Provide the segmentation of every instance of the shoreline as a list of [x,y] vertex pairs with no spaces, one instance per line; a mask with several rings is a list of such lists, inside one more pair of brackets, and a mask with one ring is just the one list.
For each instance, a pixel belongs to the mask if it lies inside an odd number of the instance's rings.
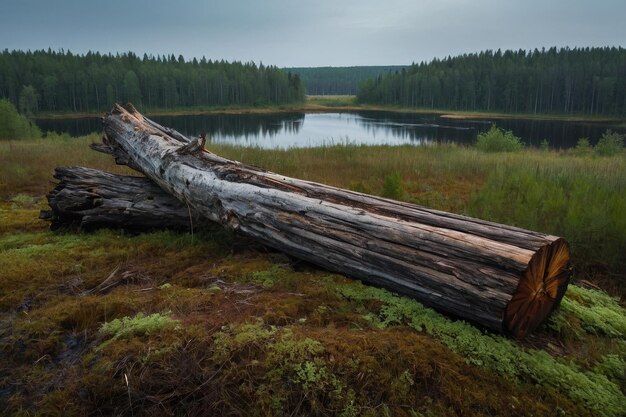
[[[626,127],[626,117],[577,115],[541,114],[527,114],[446,110],[439,109],[407,108],[391,106],[371,105],[360,105],[353,102],[352,96],[338,99],[337,96],[331,96],[327,99],[316,97],[303,104],[272,107],[229,107],[174,109],[170,110],[164,109],[145,110],[144,113],[148,116],[186,116],[227,114],[231,115],[244,114],[274,114],[303,112],[304,113],[321,113],[371,111],[376,111],[397,113],[436,114],[445,119],[469,120],[474,119],[503,119],[536,120],[594,123],[609,123],[621,128]],[[33,120],[58,120],[71,119],[98,118],[103,116],[103,112],[72,112],[70,113],[43,113],[32,117]],[[345,102],[345,104],[337,104],[337,101]],[[331,101],[331,104],[324,102]]]

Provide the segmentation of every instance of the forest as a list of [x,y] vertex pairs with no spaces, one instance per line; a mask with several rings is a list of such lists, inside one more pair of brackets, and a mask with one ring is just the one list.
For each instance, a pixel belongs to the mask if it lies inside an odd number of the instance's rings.
[[326,67],[312,68],[279,68],[262,64],[218,61],[204,58],[187,60],[181,55],[137,55],[131,52],[115,55],[92,52],[82,55],[64,51],[0,51],[0,98],[8,99],[25,115],[49,112],[86,112],[107,110],[111,103],[131,101],[143,109],[176,109],[209,106],[269,106],[303,102],[305,95],[356,95],[361,104],[380,104],[404,107],[511,113],[609,115],[624,114],[626,110],[626,48],[554,48],[526,51],[486,51],[424,62],[407,66]]
[[172,109],[185,107],[214,106],[251,106],[274,105],[298,102],[304,100],[304,87],[299,76],[281,70],[274,66],[266,66],[262,64],[206,60],[206,58],[187,60],[181,55],[155,56],[144,54],[142,58],[131,52],[115,55],[92,52],[82,55],[64,51],[10,51],[6,49],[0,53],[0,98],[7,98],[24,114],[33,114],[43,112],[82,112],[107,110],[115,102],[134,102],[139,108],[158,109]]
[[411,107],[473,111],[486,111],[510,113],[549,114],[617,115],[626,113],[626,49],[619,47],[558,49],[554,47],[549,49],[526,51],[522,50],[486,51],[424,62],[360,83],[357,98],[360,103],[396,105],[403,107]]
[[400,70],[406,66],[354,66],[350,67],[301,67],[283,68],[287,71],[299,75],[305,85],[307,95],[356,95],[359,83],[368,79],[373,79],[381,75],[385,75],[391,72]]

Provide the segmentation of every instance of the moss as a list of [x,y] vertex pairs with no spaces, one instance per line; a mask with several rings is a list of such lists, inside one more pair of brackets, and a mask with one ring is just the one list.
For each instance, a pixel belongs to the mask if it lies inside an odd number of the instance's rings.
[[374,317],[371,313],[368,317],[378,328],[384,328],[390,325],[405,323],[418,331],[423,331],[434,336],[452,350],[462,355],[468,363],[486,368],[513,379],[528,380],[565,391],[573,400],[582,402],[601,416],[619,416],[625,409],[626,399],[618,386],[603,375],[595,372],[584,372],[573,364],[557,360],[544,351],[523,349],[503,337],[489,334],[484,334],[478,329],[461,321],[453,321],[442,316],[412,300],[396,296],[384,290],[363,286],[351,285],[340,288],[339,292],[346,298],[360,302],[375,299],[385,302]]
[[594,367],[594,372],[605,376],[616,383],[622,386],[626,383],[626,346],[623,346],[621,353],[608,354],[602,358],[602,360]]
[[247,368],[249,373],[258,376],[256,382],[243,380],[244,391],[251,395],[260,408],[280,415],[288,408],[294,394],[299,393],[288,386],[283,386],[283,381],[290,381],[298,385],[302,391],[303,399],[312,410],[318,409],[323,406],[318,397],[321,391],[325,391],[327,384],[333,384],[339,392],[343,389],[336,378],[327,371],[322,356],[324,349],[320,343],[308,338],[297,338],[290,329],[283,329],[265,325],[261,319],[255,323],[230,326],[214,335],[214,360],[218,363],[229,362],[230,368]]
[[286,275],[287,277],[287,271],[283,268],[278,267],[280,266],[272,265],[269,269],[260,271],[256,271],[251,274],[251,280],[252,282],[265,288],[270,288],[274,286],[277,282],[285,280]]
[[626,310],[619,303],[617,299],[611,297],[603,292],[575,286],[570,286],[566,296],[562,301],[559,310],[550,318],[549,327],[560,333],[563,337],[570,338],[583,339],[586,334],[601,335],[616,339],[623,339],[626,332]]
[[[68,295],[53,314],[51,309],[47,314],[58,317],[46,324],[43,318],[46,309],[32,311],[33,323],[41,323],[40,329],[57,326],[59,350],[63,349],[64,326],[58,325],[62,310],[72,317],[81,302],[85,302],[85,310],[96,309],[95,323],[101,318],[103,304],[111,306],[126,293],[129,297],[124,309],[112,308],[107,321],[117,323],[115,334],[124,333],[123,337],[113,337],[88,329],[87,337],[101,347],[87,350],[75,375],[76,381],[62,389],[59,398],[74,398],[70,405],[76,413],[96,407],[104,413],[164,414],[180,412],[195,414],[208,409],[225,414],[239,411],[249,415],[296,413],[315,415],[337,414],[342,415],[410,415],[409,409],[422,413],[482,415],[490,413],[524,415],[520,409],[509,413],[511,396],[516,397],[537,415],[553,415],[557,403],[571,414],[583,415],[571,401],[555,393],[539,400],[537,394],[544,388],[518,387],[495,374],[468,363],[436,340],[403,328],[398,312],[386,307],[384,315],[377,313],[388,301],[362,299],[357,306],[336,295],[337,289],[356,285],[343,278],[322,273],[300,273],[276,267],[299,278],[297,290],[310,294],[311,298],[290,294],[278,279],[271,288],[237,294],[237,277],[220,284],[223,289],[217,294],[203,288],[185,288],[175,284],[163,289],[140,292],[119,288],[105,295],[88,296],[74,303]],[[203,300],[178,308],[179,331],[170,325],[153,332],[124,331],[123,322],[144,322],[149,315],[126,313],[147,308],[162,309],[166,304],[182,305],[186,296]],[[363,312],[373,308],[380,323],[387,322],[378,330],[354,330],[355,307]],[[274,326],[262,319],[249,321],[255,312],[270,316],[276,313],[275,308],[291,319],[288,326]],[[501,394],[493,396],[494,380]],[[35,374],[26,372],[24,377],[34,381]],[[124,384],[124,374],[130,380],[130,389]],[[314,317],[324,318],[319,328]]]
[[149,334],[153,332],[158,331],[168,327],[175,327],[180,323],[176,320],[174,320],[169,316],[170,312],[165,313],[156,313],[149,315],[139,313],[133,317],[125,317],[101,324],[100,332],[112,339],[134,335]]
[[[115,230],[90,234],[53,234],[36,218],[44,200],[38,197],[34,207],[26,196],[46,191],[51,166],[64,162],[38,160],[48,151],[76,161],[77,143],[59,139],[52,150],[48,143],[14,144],[16,160],[0,164],[0,190],[8,199],[0,203],[0,341],[3,362],[0,371],[0,386],[8,387],[7,415],[207,415],[301,415],[488,416],[619,415],[623,403],[624,311],[619,302],[603,293],[571,286],[561,309],[547,328],[525,343],[508,340],[435,313],[414,302],[302,265],[227,233],[203,232],[190,235],[164,232],[129,236]],[[226,148],[215,151],[296,176],[344,187],[350,184],[382,195],[384,176],[398,171],[407,200],[462,214],[490,172],[507,167],[528,170],[564,189],[551,204],[576,190],[580,202],[590,178],[618,196],[622,186],[623,161],[620,157],[590,158],[545,152],[492,155],[458,147],[346,147],[281,151]],[[173,321],[151,332],[128,324],[150,322],[150,316]],[[596,213],[592,232],[601,236],[607,223]],[[116,323],[116,332],[104,334],[99,330],[104,323]],[[528,210],[513,213],[511,220],[527,220]],[[569,187],[571,176],[579,176],[580,186]],[[35,165],[10,173],[26,160]],[[588,259],[602,259],[591,252]],[[600,260],[601,269],[611,264]],[[492,207],[487,199],[481,208]]]

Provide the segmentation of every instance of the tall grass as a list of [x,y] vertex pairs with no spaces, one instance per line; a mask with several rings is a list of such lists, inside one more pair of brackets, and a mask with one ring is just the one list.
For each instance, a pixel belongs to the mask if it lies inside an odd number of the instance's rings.
[[131,173],[127,168],[117,166],[111,157],[88,149],[90,143],[99,141],[99,135],[93,134],[79,138],[72,138],[67,135],[50,135],[46,138],[33,140],[18,140],[0,141],[0,196],[5,198],[20,193],[29,193],[39,195],[45,194],[50,188],[50,182],[55,167],[65,165],[79,165],[121,173]]
[[[378,195],[385,195],[434,208],[473,216],[565,237],[572,245],[575,264],[581,271],[602,271],[621,276],[625,272],[626,228],[626,156],[622,153],[607,157],[598,157],[592,153],[563,152],[528,150],[512,153],[485,153],[473,148],[445,145],[417,147],[411,146],[366,146],[350,145],[300,149],[270,150],[210,144],[210,150],[225,157],[256,165],[286,175]],[[63,137],[41,140],[0,142],[0,196],[12,197],[20,193],[43,194],[49,190],[51,175],[56,165],[84,165],[116,172],[133,172],[124,167],[116,167],[109,156],[96,153],[88,148],[89,143],[98,139],[96,134],[78,139]]]
[[[481,183],[486,171],[480,164],[487,158],[480,153],[473,150],[451,145],[416,147],[408,145],[402,146],[388,146],[342,145],[322,147],[281,150],[270,150],[219,145],[212,145],[210,150],[223,156],[266,168],[279,173],[347,188],[357,183],[361,184],[372,193],[381,195],[385,177],[397,172],[407,190],[417,193],[420,188],[439,187],[439,191],[446,192],[445,187],[432,185],[449,180],[467,180]],[[406,199],[410,200],[411,196],[407,194]]]
[[551,153],[544,158],[536,156],[521,155],[516,163],[498,167],[491,172],[485,184],[472,200],[468,208],[468,214],[478,217],[565,237],[571,245],[575,264],[583,272],[603,270],[621,277],[626,270],[626,162],[625,157],[603,158],[579,158]]
[[[220,147],[213,150],[222,155],[257,165],[286,174],[369,193],[389,196],[390,178],[394,178],[394,196],[418,204],[565,237],[571,243],[574,263],[581,275],[589,277],[597,273],[614,275],[612,283],[618,285],[618,293],[626,285],[621,278],[626,270],[626,157],[622,152],[610,157],[598,157],[591,153],[583,156],[575,151],[565,152],[529,150],[512,153],[484,153],[475,149],[449,145],[424,147],[346,146],[275,151],[248,148]],[[400,183],[405,190],[397,189]]]

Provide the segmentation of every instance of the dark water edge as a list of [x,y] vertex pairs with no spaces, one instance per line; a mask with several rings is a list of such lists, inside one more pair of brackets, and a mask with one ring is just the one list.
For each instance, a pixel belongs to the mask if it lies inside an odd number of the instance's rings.
[[[608,128],[626,134],[626,129],[601,122],[573,122],[558,120],[494,119],[446,119],[437,114],[425,114],[372,111],[356,111],[358,112],[324,113],[231,114],[167,116],[155,116],[151,118],[164,126],[171,127],[188,136],[196,136],[206,131],[214,142],[268,148],[309,147],[343,143],[375,145],[380,144],[392,145],[446,143],[473,144],[479,133],[487,131],[493,123],[506,130],[511,130],[529,146],[539,146],[544,139],[555,149],[567,149],[575,146],[579,138],[587,137],[593,145]],[[37,120],[38,124],[42,130],[79,136],[102,130],[100,118]]]

